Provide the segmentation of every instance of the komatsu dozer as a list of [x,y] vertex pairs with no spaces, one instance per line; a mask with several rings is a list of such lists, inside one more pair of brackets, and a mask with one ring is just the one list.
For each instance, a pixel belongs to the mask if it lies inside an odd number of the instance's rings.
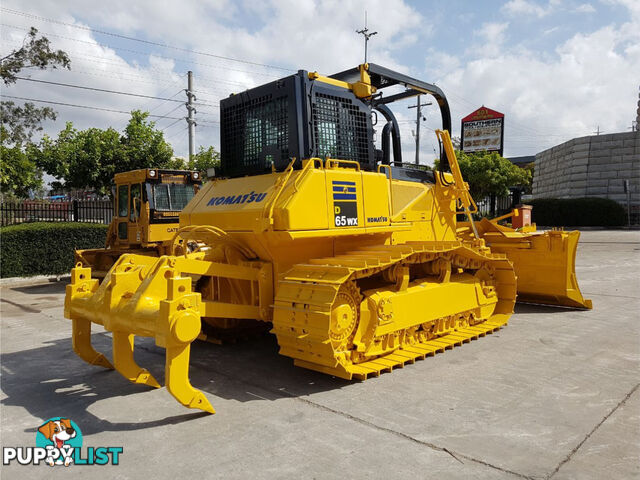
[[[327,77],[306,70],[221,100],[221,168],[180,213],[180,226],[173,236],[169,254],[157,257],[134,254],[121,255],[101,282],[92,276],[91,268],[80,265],[73,269],[66,294],[65,315],[72,320],[72,338],[74,351],[88,363],[115,369],[131,381],[157,387],[159,382],[133,360],[134,336],[151,337],[166,350],[165,385],[182,405],[214,413],[206,396],[191,385],[188,377],[190,345],[210,325],[256,321],[271,323],[281,354],[293,358],[296,365],[346,379],[365,379],[481,337],[505,326],[513,312],[518,287],[513,264],[506,255],[490,248],[473,221],[474,204],[459,169],[450,139],[451,118],[446,98],[440,88],[370,63]],[[420,94],[431,94],[439,104],[443,126],[435,132],[443,148],[440,172],[426,171],[402,162],[399,126],[388,104]],[[113,334],[113,363],[91,346],[91,323],[97,323]],[[460,232],[456,217],[461,211],[469,221],[469,232]],[[375,149],[374,128],[381,128],[381,149]]]
[[202,181],[200,172],[194,171],[148,168],[119,173],[114,176],[113,196],[114,202],[114,214],[108,230],[104,248],[75,250],[75,262],[92,268],[93,278],[103,278],[119,257],[125,253],[134,253],[158,257],[168,252],[173,237],[179,226],[179,213],[201,188]]

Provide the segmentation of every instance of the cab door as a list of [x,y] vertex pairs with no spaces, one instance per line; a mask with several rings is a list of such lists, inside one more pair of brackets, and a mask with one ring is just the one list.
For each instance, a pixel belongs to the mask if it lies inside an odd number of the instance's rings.
[[129,185],[129,209],[127,235],[129,244],[140,244],[142,241],[142,234],[143,226],[141,218],[142,200],[142,185],[139,183],[134,183]]
[[128,227],[129,215],[129,184],[121,184],[117,186],[117,243],[121,245],[128,243],[129,237]]

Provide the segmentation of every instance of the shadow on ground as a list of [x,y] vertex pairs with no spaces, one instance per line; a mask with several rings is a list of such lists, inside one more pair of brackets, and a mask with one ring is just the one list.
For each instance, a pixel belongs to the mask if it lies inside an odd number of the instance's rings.
[[69,282],[57,281],[50,281],[49,283],[45,283],[41,284],[18,287],[12,287],[11,290],[17,291],[25,294],[36,295],[53,295],[62,293],[63,295],[65,292],[66,286]]
[[[61,415],[61,411],[74,411],[73,419],[85,426],[83,433],[89,434],[106,431],[137,430],[179,423],[199,418],[206,413],[184,409],[184,414],[146,422],[114,423],[96,416],[88,410],[92,404],[108,398],[131,395],[144,391],[149,387],[131,384],[117,372],[86,364],[72,351],[71,342],[69,338],[50,342],[38,348],[0,355],[2,371],[2,390],[7,397],[1,402],[3,406],[20,406],[37,418],[45,419]],[[291,359],[278,355],[275,337],[264,335],[257,338],[233,345],[214,345],[202,342],[192,344],[190,379],[193,386],[213,396],[244,402],[259,400],[273,400],[310,394],[315,392],[347,387],[352,383],[296,367]],[[153,339],[137,338],[135,355],[137,363],[148,369],[163,385],[165,350],[155,345]],[[109,334],[100,333],[92,336],[94,347],[111,358],[111,338]]]
[[586,311],[583,309],[579,309],[570,307],[556,306],[538,304],[522,303],[516,303],[514,310],[514,315],[521,314],[526,314],[537,313],[546,315],[553,314],[561,314],[566,315],[569,311],[579,312]]
[[[26,409],[32,416],[45,420],[70,410],[74,412],[74,420],[84,425],[87,434],[108,431],[138,430],[183,422],[200,418],[204,413],[185,409],[182,414],[145,422],[112,422],[98,417],[89,410],[93,404],[101,400],[144,392],[147,387],[131,384],[118,373],[86,364],[72,352],[70,337],[49,342],[40,347],[1,355],[2,377],[2,389],[7,397],[0,403],[6,406],[19,406]],[[273,401],[284,398],[305,396],[318,392],[351,387],[353,383],[293,366],[292,359],[279,355],[275,336],[264,334],[258,337],[232,345],[214,345],[203,342],[192,343],[190,378],[193,385],[210,396],[244,402],[259,400]],[[162,384],[164,377],[165,350],[156,346],[153,339],[137,337],[135,355],[138,363],[149,370]],[[64,293],[65,283],[57,283],[12,288],[24,294],[32,295],[35,302],[49,302]],[[516,304],[516,313],[565,313],[567,309],[531,304]],[[107,333],[96,333],[91,337],[95,348],[111,357],[111,336]],[[168,395],[165,401],[174,401]]]

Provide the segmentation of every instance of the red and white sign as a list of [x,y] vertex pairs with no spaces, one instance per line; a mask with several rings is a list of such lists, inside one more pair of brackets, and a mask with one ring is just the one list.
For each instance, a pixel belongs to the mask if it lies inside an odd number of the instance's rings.
[[466,152],[487,151],[498,151],[502,156],[504,141],[504,114],[483,106],[462,119],[461,124],[461,150]]

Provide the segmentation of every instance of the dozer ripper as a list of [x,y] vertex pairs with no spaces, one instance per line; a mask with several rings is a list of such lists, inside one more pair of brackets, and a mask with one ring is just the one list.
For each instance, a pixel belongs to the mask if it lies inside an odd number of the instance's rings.
[[[113,368],[133,382],[158,387],[159,383],[133,360],[134,336],[154,337],[156,344],[166,349],[165,382],[168,390],[183,406],[215,412],[205,395],[191,385],[188,377],[190,346],[208,325],[257,321],[271,324],[282,354],[293,358],[296,365],[346,379],[364,379],[484,336],[504,326],[512,315],[518,286],[514,266],[504,253],[497,253],[484,241],[491,229],[479,229],[471,216],[476,207],[461,174],[450,139],[451,118],[446,98],[440,88],[370,63],[327,77],[306,70],[221,100],[221,169],[180,212],[180,226],[170,242],[169,254],[156,257],[131,253],[120,256],[101,282],[92,276],[92,268],[79,265],[73,268],[65,299],[65,316],[71,319],[74,352],[90,364]],[[398,124],[388,104],[420,94],[432,94],[440,108],[443,127],[435,132],[443,148],[440,172],[425,171],[403,163]],[[91,323],[100,324],[113,335],[113,363],[91,346]],[[381,119],[381,150],[375,149],[374,128]],[[468,227],[457,224],[456,215],[461,212],[467,216]],[[522,244],[523,249],[538,257],[546,253]],[[566,297],[566,288],[554,292],[556,303]],[[565,244],[564,256],[576,254]]]
[[119,173],[114,176],[113,196],[114,206],[113,218],[110,223],[104,248],[77,250],[75,254],[75,263],[87,267],[91,267],[93,278],[103,278],[119,257],[125,253],[133,253],[158,257],[168,253],[174,235],[179,227],[178,216],[180,212],[198,191],[202,183],[199,172],[193,171],[148,168]]

